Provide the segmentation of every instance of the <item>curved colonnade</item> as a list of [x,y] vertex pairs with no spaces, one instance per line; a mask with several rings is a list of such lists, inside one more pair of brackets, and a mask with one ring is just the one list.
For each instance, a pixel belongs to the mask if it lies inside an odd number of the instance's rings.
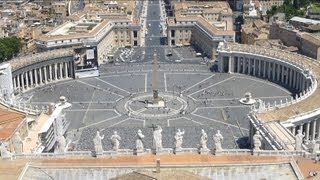
[[12,68],[13,87],[15,92],[24,92],[33,88],[50,83],[74,77],[73,58],[74,53],[73,53],[72,49],[61,49],[57,50],[54,50],[33,55],[14,59],[10,61]]
[[[306,142],[318,139],[320,139],[320,120],[318,117],[320,114],[320,104],[317,100],[320,96],[320,91],[317,89],[318,85],[317,81],[320,70],[320,65],[315,60],[298,54],[280,50],[268,49],[247,45],[231,43],[220,43],[218,50],[219,54],[218,61],[218,68],[220,72],[231,73],[239,73],[258,77],[280,85],[292,92],[293,96],[283,102],[281,100],[272,104],[262,102],[257,105],[252,107],[252,113],[248,116],[254,126],[250,136],[253,136],[254,131],[258,130],[267,137],[269,133],[267,129],[263,123],[267,123],[281,121],[282,131],[288,131],[279,133],[286,137],[279,137],[269,136],[269,141],[274,141],[274,139],[281,139],[292,140],[291,145],[294,144],[294,137],[300,128],[305,135]],[[281,142],[268,142],[275,146],[271,149],[287,149],[287,145]]]
[[[16,58],[9,61],[10,65],[11,76],[7,76],[13,80],[6,82],[11,82],[14,94],[22,93],[37,87],[45,85],[59,81],[74,78],[74,61],[73,63],[74,54],[73,49],[59,49],[46,52],[34,54],[27,56]],[[0,104],[6,107],[16,111],[28,114],[35,115],[39,114],[42,111],[47,111],[47,106],[40,107],[36,106],[32,106],[23,102],[20,102],[13,99],[4,98],[1,96],[0,100]],[[9,95],[13,97],[15,95]]]

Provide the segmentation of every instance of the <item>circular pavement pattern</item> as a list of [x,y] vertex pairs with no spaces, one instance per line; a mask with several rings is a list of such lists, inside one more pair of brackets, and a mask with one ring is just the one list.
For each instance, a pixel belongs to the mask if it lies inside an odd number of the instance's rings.
[[68,139],[77,143],[77,150],[93,150],[93,144],[92,140],[98,129],[107,137],[103,141],[106,150],[111,148],[110,137],[115,129],[122,138],[120,148],[134,148],[137,130],[141,129],[146,136],[145,143],[147,148],[151,148],[152,125],[160,125],[163,129],[163,139],[164,147],[173,147],[176,128],[185,129],[183,147],[197,147],[200,141],[200,130],[205,128],[209,137],[208,146],[212,147],[213,142],[212,137],[219,129],[224,137],[223,148],[238,148],[247,145],[245,140],[248,135],[249,123],[247,117],[250,107],[239,103],[239,99],[243,98],[246,92],[251,92],[253,98],[261,99],[272,104],[275,100],[285,99],[291,96],[291,92],[271,82],[257,78],[238,74],[224,74],[213,72],[206,65],[186,64],[160,64],[158,85],[160,97],[164,99],[166,104],[166,108],[146,108],[145,100],[152,101],[152,64],[138,64],[129,66],[112,66],[104,65],[100,67],[100,76],[91,78],[71,80],[41,87],[25,93],[21,95],[20,100],[39,105],[47,105],[51,102],[57,102],[60,96],[66,96],[72,107],[66,111],[66,116],[71,122],[68,132]]

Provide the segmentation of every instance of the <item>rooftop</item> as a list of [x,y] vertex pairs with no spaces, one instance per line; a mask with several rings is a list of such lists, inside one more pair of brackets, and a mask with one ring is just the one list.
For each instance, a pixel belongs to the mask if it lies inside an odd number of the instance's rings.
[[5,140],[11,137],[17,128],[25,118],[25,115],[19,113],[7,111],[5,110],[1,110],[0,113],[0,140]]

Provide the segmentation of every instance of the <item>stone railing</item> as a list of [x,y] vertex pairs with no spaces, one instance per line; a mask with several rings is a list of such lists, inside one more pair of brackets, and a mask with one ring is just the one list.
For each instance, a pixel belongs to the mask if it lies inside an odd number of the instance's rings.
[[25,56],[21,57],[18,57],[11,60],[8,62],[10,63],[12,67],[12,71],[14,71],[26,66],[36,63],[44,61],[51,59],[59,58],[60,57],[73,56],[74,53],[72,49],[57,49],[59,50],[54,50],[38,53]]
[[[121,149],[117,151],[104,151],[102,155],[97,156],[94,152],[88,151],[70,151],[63,153],[54,153],[24,154],[20,154],[14,155],[10,158],[7,157],[2,159],[57,159],[72,158],[79,159],[91,157],[100,157],[100,158],[112,156],[135,155],[133,150],[129,149]],[[279,156],[294,157],[298,156],[303,157],[308,157],[312,158],[311,154],[305,151],[299,151],[277,150],[261,150],[241,149],[224,149],[218,152],[212,153],[208,153],[208,155],[216,156],[241,155],[246,155],[269,156]],[[197,148],[187,148],[183,152],[178,154],[198,154]],[[173,149],[167,148],[160,154],[168,154],[166,155],[173,154]],[[147,150],[143,152],[144,155],[153,154],[151,150],[147,148]]]
[[43,106],[40,110],[38,107],[39,106],[33,106],[29,104],[27,106],[26,103],[17,102],[13,102],[7,101],[4,99],[3,100],[0,96],[0,104],[5,107],[12,110],[20,112],[31,115],[37,115],[41,113],[42,112],[46,112],[47,110],[47,106]]
[[[317,89],[318,85],[317,84],[317,80],[316,80],[312,78],[311,86],[308,87],[307,90],[304,91],[299,93],[300,94],[296,94],[295,99],[294,97],[286,98],[285,99],[284,103],[283,100],[274,101],[274,103],[273,104],[269,103],[266,103],[262,101],[260,104],[257,104],[253,105],[251,109],[256,112],[262,113],[263,112],[271,111],[277,109],[278,109],[289,106],[295,104],[296,104],[304,100],[314,93]],[[304,113],[307,114],[312,113],[310,112]],[[302,114],[298,115],[301,116],[301,115]],[[311,111],[313,112],[315,111]]]

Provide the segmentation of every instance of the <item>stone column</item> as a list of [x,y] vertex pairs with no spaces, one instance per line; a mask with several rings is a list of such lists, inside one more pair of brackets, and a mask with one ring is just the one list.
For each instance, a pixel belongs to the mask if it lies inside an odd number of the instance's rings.
[[320,120],[319,119],[315,121],[317,121],[317,124],[316,122],[317,125],[317,138],[320,139]]
[[292,88],[295,89],[296,89],[296,72],[294,69],[293,74],[293,82],[292,85],[293,83]]
[[22,73],[21,76],[21,80],[22,90],[24,91],[25,90],[24,79],[24,73]]
[[33,87],[34,82],[33,79],[33,70],[31,70],[30,72],[29,70],[30,82],[31,87]]
[[[275,78],[276,74],[276,64],[274,61],[272,71],[272,80],[275,81],[276,81],[276,76]],[[278,66],[278,65],[277,64],[277,66]]]
[[292,88],[293,86],[293,82],[294,70],[292,69],[290,69],[290,78],[289,76],[290,80],[290,85],[288,86]]
[[[59,79],[62,79],[63,77],[63,73],[62,75],[63,72],[62,67],[62,63],[59,63],[60,76]],[[230,71],[230,67],[229,65],[229,69]]]
[[308,140],[309,140],[310,130],[310,122],[306,123],[306,134],[305,139]]
[[68,68],[67,64],[68,66],[67,62],[64,62],[64,66],[65,74],[65,78],[68,78]]
[[291,131],[294,136],[297,134],[295,134],[296,130],[296,126],[293,126],[292,129],[292,131]]
[[253,76],[257,75],[256,74],[256,60],[257,59],[253,58]]
[[58,72],[57,68],[57,64],[54,64],[54,70],[55,68],[54,73],[55,80],[57,80],[57,72]]
[[300,76],[300,75],[297,71],[296,73],[296,82],[295,89],[298,90],[299,90]]
[[263,61],[263,77],[266,78],[266,61]]
[[20,75],[19,73],[16,77],[17,79],[16,84],[17,82],[17,88],[20,90],[21,85],[20,87],[21,83]]
[[280,73],[282,65],[278,64],[277,73],[277,82],[280,82],[280,74],[282,73]]
[[273,63],[269,62],[268,73],[268,79],[271,80],[272,80],[271,77],[271,64]]
[[39,70],[39,85],[42,85],[43,81],[42,72],[42,67],[41,67],[37,70]]
[[28,70],[26,73],[25,71],[26,84],[26,89],[28,89],[30,84],[29,85],[29,80],[28,73],[29,75]]
[[285,70],[285,66],[282,66],[281,79],[281,83],[284,84],[284,76]]
[[38,69],[36,69],[38,68],[34,69],[34,74],[35,82],[35,86],[38,86]]
[[311,140],[315,140],[316,130],[316,125],[317,123],[315,119],[313,122],[312,120],[312,127]]
[[240,73],[240,68],[241,70],[240,65],[240,57],[238,57],[238,61],[237,62],[238,66],[237,73]]
[[292,69],[287,68],[286,71],[286,76],[285,83],[286,85],[290,85],[289,82],[289,71]]
[[251,58],[248,58],[248,75],[251,75],[252,64],[251,63]]
[[304,76],[305,75],[300,76],[302,77],[301,90],[302,91],[306,90],[306,86],[304,85],[306,85],[305,81],[306,83],[306,80]]
[[53,81],[52,70],[52,64],[50,64],[49,67],[49,77],[51,81]]
[[47,74],[47,67],[46,66],[42,67],[44,68],[44,76],[45,84],[47,84],[47,79],[48,81]]
[[15,91],[16,87],[16,77],[13,77],[13,88]]

